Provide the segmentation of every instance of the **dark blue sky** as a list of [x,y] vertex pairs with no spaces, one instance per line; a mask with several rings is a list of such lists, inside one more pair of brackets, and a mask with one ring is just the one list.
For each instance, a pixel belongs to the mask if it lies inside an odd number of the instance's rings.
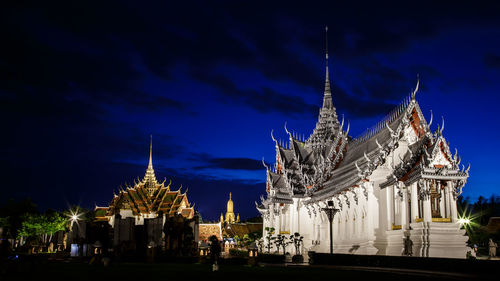
[[153,134],[153,159],[157,177],[172,179],[173,187],[189,187],[189,198],[206,219],[216,219],[224,211],[228,193],[232,192],[236,211],[244,218],[258,215],[253,204],[264,191],[265,172],[260,161],[273,162],[275,153],[270,131],[285,140],[284,126],[308,136],[312,131],[321,105],[324,81],[324,26],[329,25],[330,75],[333,86],[333,100],[338,112],[351,122],[351,135],[356,136],[382,118],[414,88],[418,72],[422,83],[417,98],[428,119],[433,109],[436,125],[445,117],[444,134],[453,150],[457,148],[464,164],[471,163],[470,178],[463,193],[473,198],[498,193],[498,110],[500,86],[500,10],[498,4],[449,1],[411,2],[411,6],[342,3],[293,5],[289,2],[221,1],[190,1],[185,6],[176,1],[151,3],[116,1],[80,2],[65,1],[55,4],[4,4],[0,12],[2,42],[0,46],[0,90],[2,199],[30,197],[43,208],[63,209],[70,203],[89,207],[108,204],[119,185],[144,175],[148,160],[149,134]]

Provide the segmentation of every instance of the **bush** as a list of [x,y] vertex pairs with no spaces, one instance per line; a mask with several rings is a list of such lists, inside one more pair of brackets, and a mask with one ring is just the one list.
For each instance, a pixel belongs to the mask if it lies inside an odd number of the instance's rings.
[[233,258],[247,258],[249,256],[248,251],[235,249],[230,249],[229,252],[230,257]]

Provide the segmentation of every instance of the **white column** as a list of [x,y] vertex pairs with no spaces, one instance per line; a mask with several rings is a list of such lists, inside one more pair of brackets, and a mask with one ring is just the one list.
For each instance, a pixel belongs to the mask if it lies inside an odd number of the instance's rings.
[[452,222],[456,222],[458,219],[457,207],[457,203],[453,194],[452,191],[455,187],[457,183],[453,181],[452,181],[450,185],[450,213],[452,221]]
[[[424,222],[431,222],[432,220],[431,208],[430,195],[426,195],[424,198],[423,202],[423,206]],[[429,191],[430,187],[429,181],[425,180],[423,184],[425,191]]]
[[375,236],[374,229],[382,227],[377,210],[380,210],[377,199],[374,194],[374,188],[372,182],[364,182],[368,195],[367,205],[366,212],[366,236],[371,240],[375,240]]
[[410,193],[411,199],[411,216],[410,221],[412,222],[416,222],[416,218],[419,217],[418,208],[418,192],[417,187],[418,183],[416,182],[414,182],[411,186],[411,195]]
[[386,201],[386,208],[387,212],[386,217],[386,230],[392,230],[393,216],[393,202],[394,204],[393,195],[393,186],[387,186],[385,189],[386,197],[385,195]]
[[301,216],[300,212],[300,208],[298,208],[298,207],[300,203],[300,199],[297,199],[296,204],[296,206],[294,203],[295,210],[294,210],[296,214],[296,232],[299,232],[297,233],[302,234],[301,232],[300,221],[300,216]]
[[401,198],[398,193],[400,187],[402,183],[398,181],[394,186],[392,196],[393,194],[393,202],[392,200],[393,206],[393,224],[396,225],[401,225]]
[[403,230],[407,228],[407,210],[408,202],[407,189],[401,181],[400,186],[401,190],[402,189],[403,196],[402,200],[399,198],[398,198],[400,206],[400,215],[401,221],[400,219],[400,224]]
[[437,187],[439,188],[440,198],[439,206],[440,210],[440,214],[442,218],[446,218],[447,217],[446,215],[448,210],[446,206],[446,193],[445,189],[441,189],[441,184]]

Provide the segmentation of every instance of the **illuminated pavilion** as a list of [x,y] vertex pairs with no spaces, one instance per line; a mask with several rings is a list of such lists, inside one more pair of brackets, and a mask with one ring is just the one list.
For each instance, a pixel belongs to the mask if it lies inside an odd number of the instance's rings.
[[135,181],[133,186],[125,185],[126,189],[120,188],[119,194],[114,194],[112,201],[108,207],[96,207],[96,221],[108,221],[111,226],[114,226],[116,214],[122,219],[129,218],[135,218],[135,225],[144,225],[144,219],[151,219],[163,217],[163,225],[167,217],[171,217],[177,214],[187,219],[192,219],[194,215],[194,207],[189,202],[187,196],[187,190],[181,194],[181,188],[177,190],[171,190],[170,186],[171,182],[165,187],[166,178],[161,183],[157,181],[153,167],[152,160],[152,141],[151,139],[149,162],[145,175],[143,179]]

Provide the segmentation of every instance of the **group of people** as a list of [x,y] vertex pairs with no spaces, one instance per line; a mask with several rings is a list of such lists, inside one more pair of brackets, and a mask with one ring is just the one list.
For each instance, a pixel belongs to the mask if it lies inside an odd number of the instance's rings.
[[[498,244],[495,242],[490,238],[488,244],[488,250],[489,248],[488,257],[489,259],[493,258],[497,256],[497,250]],[[476,244],[475,243],[472,247],[473,251],[468,251],[467,254],[467,258],[471,258],[473,259],[477,258],[478,249],[478,245]]]

